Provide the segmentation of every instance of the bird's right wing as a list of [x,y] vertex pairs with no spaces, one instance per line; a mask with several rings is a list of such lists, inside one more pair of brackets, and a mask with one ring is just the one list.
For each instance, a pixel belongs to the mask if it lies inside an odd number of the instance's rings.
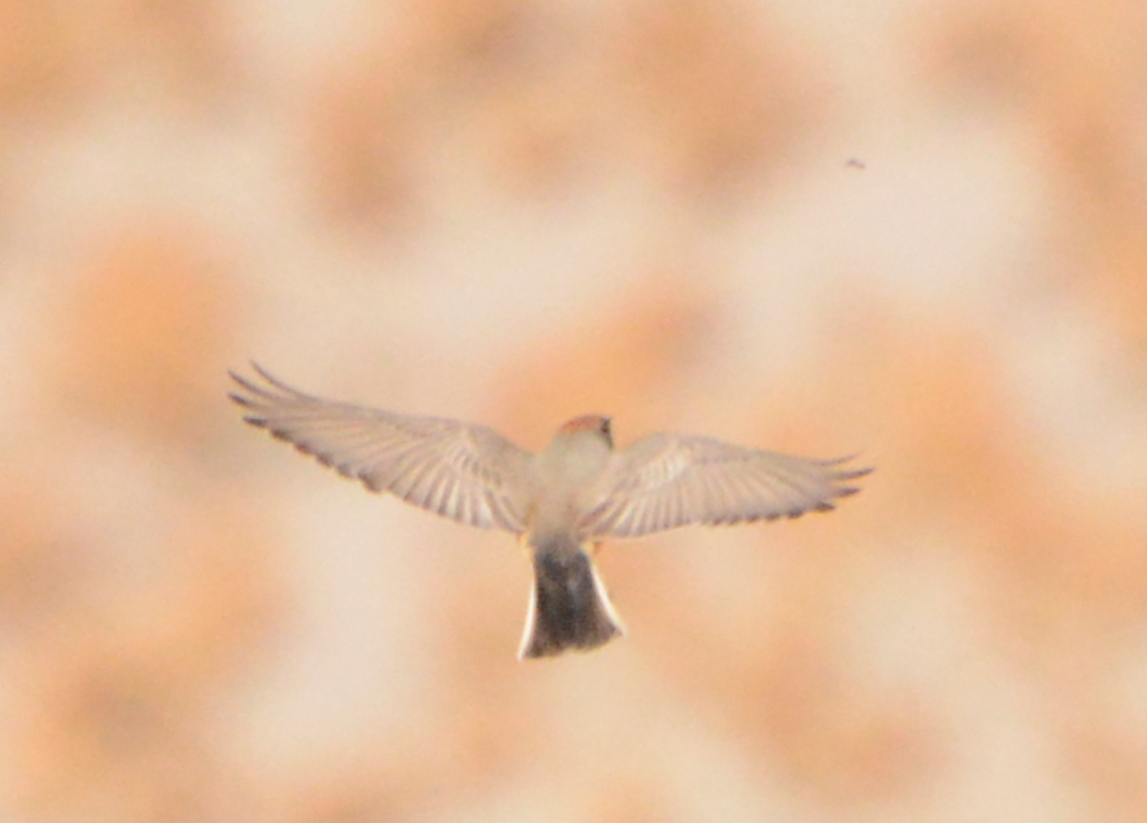
[[490,428],[447,419],[401,414],[352,404],[329,401],[295,390],[252,363],[261,380],[257,382],[230,372],[240,391],[230,394],[231,399],[246,410],[245,421],[266,430],[347,477],[360,480],[370,491],[391,493],[412,504],[455,521],[479,527],[496,527],[520,534],[526,531],[529,479],[532,456]]
[[821,461],[728,444],[714,439],[670,434],[653,434],[617,452],[590,499],[587,513],[579,524],[579,533],[588,536],[634,537],[695,523],[717,525],[796,517],[808,511],[825,511],[834,508],[833,500],[858,491],[846,483],[870,472],[869,468],[853,469],[842,466],[849,458]]

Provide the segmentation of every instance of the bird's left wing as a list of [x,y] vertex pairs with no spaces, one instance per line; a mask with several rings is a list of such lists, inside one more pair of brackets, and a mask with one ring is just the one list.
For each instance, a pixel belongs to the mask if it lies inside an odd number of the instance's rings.
[[351,404],[328,401],[291,388],[252,362],[261,382],[229,373],[240,389],[229,397],[246,410],[245,421],[263,428],[347,477],[360,480],[370,491],[391,493],[408,502],[432,512],[465,524],[522,533],[526,531],[526,495],[532,456],[490,428],[447,419],[403,414]]
[[634,537],[695,523],[718,525],[796,517],[808,511],[826,511],[834,508],[833,500],[858,491],[847,483],[872,471],[868,468],[854,469],[842,465],[850,459],[816,460],[732,445],[714,439],[670,434],[652,434],[617,452],[587,501],[586,513],[579,523],[579,532],[588,537]]

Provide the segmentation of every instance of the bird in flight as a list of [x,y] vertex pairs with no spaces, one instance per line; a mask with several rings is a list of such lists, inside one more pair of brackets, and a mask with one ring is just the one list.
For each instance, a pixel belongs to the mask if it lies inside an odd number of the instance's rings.
[[531,555],[535,577],[519,658],[526,659],[597,648],[624,632],[592,561],[597,547],[607,538],[633,538],[691,524],[720,525],[798,517],[807,511],[831,511],[835,500],[859,490],[849,484],[872,470],[846,466],[852,457],[821,461],[734,445],[706,437],[656,433],[614,450],[610,417],[595,414],[580,416],[562,425],[543,452],[535,454],[520,448],[489,427],[449,419],[413,415],[328,400],[293,389],[253,362],[256,378],[230,373],[238,388],[228,396],[245,410],[244,419],[375,492],[386,492],[433,513],[472,526],[503,529],[518,536]]

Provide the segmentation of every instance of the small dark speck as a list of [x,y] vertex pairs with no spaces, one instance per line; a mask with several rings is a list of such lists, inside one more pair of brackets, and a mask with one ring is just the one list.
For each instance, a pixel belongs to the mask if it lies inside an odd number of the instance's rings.
[[858,158],[854,157],[850,157],[846,162],[845,166],[863,171],[866,167],[864,162]]

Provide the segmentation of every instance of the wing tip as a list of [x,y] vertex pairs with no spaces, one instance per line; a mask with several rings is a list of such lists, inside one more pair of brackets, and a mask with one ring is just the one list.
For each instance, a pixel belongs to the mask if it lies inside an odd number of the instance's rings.
[[256,405],[255,401],[244,395],[234,392],[229,392],[227,396],[231,401],[244,408],[253,409]]
[[275,396],[264,387],[259,385],[243,375],[233,370],[228,370],[228,374],[231,379],[245,394],[234,391],[228,393],[228,397],[234,402],[247,408],[255,408],[261,400],[275,400]]
[[227,373],[231,379],[243,389],[257,396],[269,399],[283,399],[283,395],[295,398],[306,398],[310,400],[310,396],[292,387],[273,375],[257,362],[253,360],[248,360],[249,365],[263,383],[263,385],[236,371],[229,369]]
[[[841,466],[857,459],[861,456],[861,452],[856,452],[840,457],[816,461],[825,466]],[[856,469],[847,469],[848,472],[858,472],[862,474],[866,474],[874,471],[874,467],[864,467]]]

